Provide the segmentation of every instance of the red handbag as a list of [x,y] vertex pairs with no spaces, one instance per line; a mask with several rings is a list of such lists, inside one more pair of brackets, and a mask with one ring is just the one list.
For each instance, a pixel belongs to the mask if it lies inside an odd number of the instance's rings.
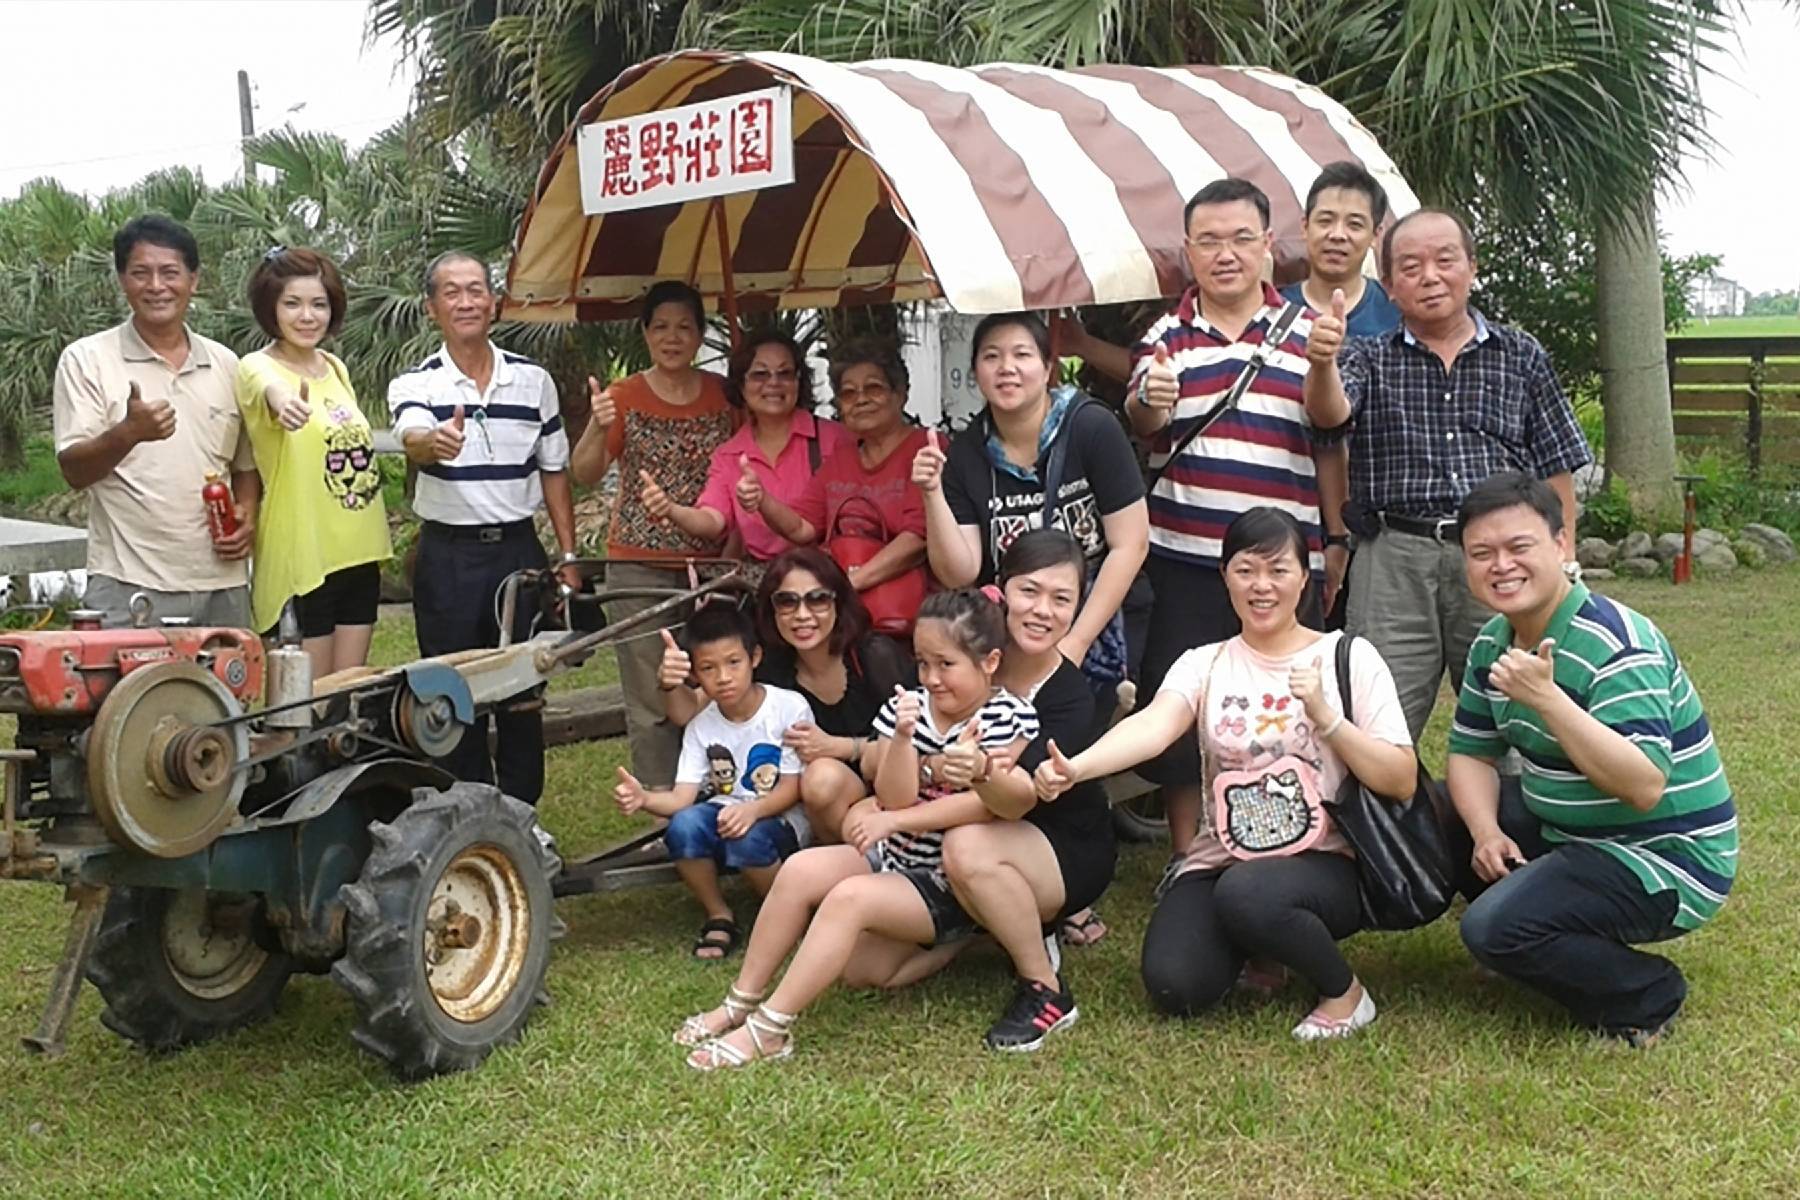
[[[852,495],[841,502],[833,516],[825,547],[833,559],[846,570],[870,561],[890,543],[892,536],[879,506],[866,496]],[[921,565],[873,587],[860,591],[859,596],[870,615],[875,632],[897,637],[910,637],[917,614],[929,590],[929,580],[925,567]],[[854,506],[867,509],[873,519],[854,512],[847,523],[845,514]]]

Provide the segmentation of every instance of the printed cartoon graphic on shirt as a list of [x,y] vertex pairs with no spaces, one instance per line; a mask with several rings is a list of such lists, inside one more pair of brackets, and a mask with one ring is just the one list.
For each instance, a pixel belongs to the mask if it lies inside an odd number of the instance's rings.
[[1226,693],[1218,701],[1219,716],[1212,726],[1212,739],[1219,769],[1212,779],[1212,826],[1224,847],[1237,859],[1297,853],[1314,845],[1326,831],[1321,801],[1320,764],[1310,725],[1298,701],[1286,694],[1263,693],[1257,698]]
[[325,410],[327,426],[324,438],[324,473],[327,490],[345,509],[355,511],[369,506],[380,493],[381,483],[371,434],[366,424],[357,419],[356,414],[339,403],[332,403]]
[[[1092,557],[1105,549],[1105,539],[1097,502],[1085,478],[1064,482],[1060,487],[1054,525],[1070,533],[1081,545],[1085,555]],[[1042,490],[1020,494],[991,496],[988,501],[990,536],[997,561],[1020,536],[1042,524],[1043,495]]]
[[742,785],[759,799],[772,793],[779,782],[780,774],[781,748],[770,743],[757,743],[750,750],[746,769],[741,780]]
[[730,749],[720,743],[712,743],[707,748],[708,772],[706,788],[701,799],[732,796],[737,776],[737,765]]

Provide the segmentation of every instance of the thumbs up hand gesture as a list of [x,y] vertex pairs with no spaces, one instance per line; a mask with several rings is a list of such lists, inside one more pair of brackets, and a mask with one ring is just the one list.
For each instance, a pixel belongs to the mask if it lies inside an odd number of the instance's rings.
[[692,673],[692,659],[679,645],[671,632],[666,628],[660,631],[664,647],[658,670],[658,685],[666,692],[687,685]]
[[1033,777],[1033,785],[1041,802],[1052,802],[1080,781],[1078,773],[1071,760],[1063,754],[1052,738],[1047,745],[1048,755],[1039,765]]
[[616,406],[609,387],[603,389],[595,377],[591,375],[586,378],[589,395],[591,420],[599,427],[605,429],[614,424],[616,419]]
[[309,386],[307,380],[302,380],[297,394],[282,383],[272,383],[265,389],[265,399],[270,411],[282,428],[290,432],[296,431],[304,427],[310,419]]
[[653,519],[667,520],[674,505],[653,476],[646,470],[640,469],[638,473],[641,485],[640,498],[646,510]]
[[176,426],[175,408],[166,400],[144,401],[137,382],[132,382],[129,386],[123,423],[134,445],[142,442],[165,440],[174,434]]
[[1297,663],[1290,668],[1289,679],[1290,694],[1302,703],[1309,718],[1315,727],[1329,725],[1336,715],[1324,697],[1321,680],[1322,668],[1322,658],[1315,656],[1308,664]]
[[621,766],[615,769],[618,781],[614,789],[615,802],[622,813],[629,815],[641,811],[645,806],[647,797],[646,788],[625,768]]
[[1147,368],[1140,394],[1144,405],[1153,409],[1172,410],[1178,402],[1180,389],[1179,375],[1171,358],[1166,344],[1159,342],[1155,348],[1152,360]]
[[1490,682],[1509,699],[1529,706],[1540,713],[1562,695],[1554,680],[1555,643],[1553,639],[1544,639],[1533,653],[1514,646],[1507,650],[1490,668]]
[[462,453],[465,438],[464,429],[465,418],[463,406],[459,403],[454,408],[452,417],[436,426],[432,433],[430,447],[434,461],[440,463],[453,461]]
[[935,493],[941,489],[943,471],[948,458],[941,446],[936,429],[927,429],[927,444],[918,450],[913,460],[911,471],[911,482],[925,493]]
[[979,743],[981,732],[979,720],[972,717],[964,726],[959,735],[942,753],[941,781],[955,789],[962,790],[987,778],[989,765],[988,756]]
[[921,707],[918,693],[896,684],[894,697],[895,731],[896,739],[910,739],[915,731],[921,715]]
[[1309,362],[1322,365],[1334,361],[1343,345],[1347,333],[1346,301],[1343,289],[1334,289],[1329,311],[1313,320],[1307,342],[1307,353]]
[[760,512],[765,493],[763,485],[746,455],[741,453],[738,457],[739,478],[735,485],[736,502],[747,512],[753,513]]

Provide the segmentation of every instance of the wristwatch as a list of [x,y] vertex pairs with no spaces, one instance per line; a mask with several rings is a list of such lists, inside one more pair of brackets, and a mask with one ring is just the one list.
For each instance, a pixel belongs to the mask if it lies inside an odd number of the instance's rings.
[[1326,547],[1337,546],[1348,548],[1350,541],[1348,533],[1327,533],[1324,538],[1324,543]]
[[935,776],[927,757],[921,756],[919,762],[921,779],[924,786],[928,787],[935,786]]

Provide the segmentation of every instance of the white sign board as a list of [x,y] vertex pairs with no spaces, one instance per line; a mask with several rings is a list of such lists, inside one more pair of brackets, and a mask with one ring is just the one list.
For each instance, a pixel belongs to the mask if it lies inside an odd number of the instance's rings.
[[793,182],[792,91],[785,86],[744,93],[645,114],[586,125],[578,131],[578,162],[584,212],[590,215],[661,205],[770,187]]

